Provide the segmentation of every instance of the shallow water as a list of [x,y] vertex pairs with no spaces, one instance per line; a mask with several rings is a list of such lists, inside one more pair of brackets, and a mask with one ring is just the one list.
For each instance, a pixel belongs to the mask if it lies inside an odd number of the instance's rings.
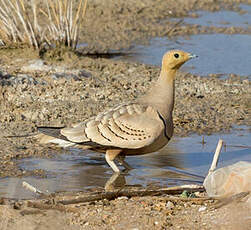
[[[205,145],[200,144],[202,136],[194,135],[183,138],[175,138],[163,149],[159,152],[141,156],[126,157],[126,160],[134,169],[123,175],[118,178],[115,183],[116,186],[136,186],[148,186],[152,184],[162,186],[171,186],[190,183],[202,183],[204,175],[206,175],[212,160],[219,137],[226,141],[227,147],[222,150],[219,162],[219,167],[243,160],[251,161],[251,148],[232,147],[227,145],[251,145],[250,138],[250,131],[246,128],[239,128],[230,134],[205,136]],[[100,187],[104,187],[106,183],[112,175],[112,171],[106,163],[103,155],[88,151],[84,152],[80,150],[71,148],[71,154],[55,155],[55,159],[44,159],[34,158],[24,159],[19,162],[20,167],[24,170],[42,169],[46,171],[47,178],[26,177],[22,178],[8,178],[0,179],[0,196],[15,198],[30,198],[36,196],[30,192],[23,189],[21,185],[22,181],[26,181],[41,190],[50,192],[63,191],[77,191]]]
[[198,18],[186,18],[185,17],[184,22],[191,24],[198,24],[204,26],[208,26],[229,27],[234,26],[239,27],[243,27],[245,28],[251,25],[251,6],[242,4],[240,6],[241,10],[245,11],[245,13],[236,12],[232,11],[221,11],[213,12],[201,11],[197,11],[197,12],[199,16]]
[[[250,65],[251,61],[251,35],[246,34],[199,34],[191,36],[189,39],[184,39],[183,37],[179,37],[175,40],[170,40],[166,37],[158,38],[153,38],[148,45],[134,45],[129,51],[128,55],[124,55],[119,57],[115,57],[115,59],[137,62],[154,65],[161,65],[161,60],[163,55],[167,50],[174,49],[180,49],[197,54],[199,57],[197,60],[188,62],[183,66],[183,70],[196,74],[204,75],[213,74],[221,74],[225,75],[230,74],[236,74],[247,77],[251,79]],[[201,16],[197,18],[184,18],[184,22],[191,24],[198,24],[206,26],[219,26],[223,27],[238,26],[245,28],[251,25],[251,5],[240,4],[240,8],[246,12],[241,14],[233,11],[224,11],[212,12],[200,11],[197,13]]]
[[231,74],[231,73],[249,77],[251,79],[250,65],[251,61],[251,35],[233,34],[235,35],[221,34],[205,34],[201,35],[192,35],[189,40],[183,38],[179,38],[175,41],[169,40],[165,37],[161,38],[155,38],[150,41],[149,45],[146,46],[140,45],[133,47],[128,55],[119,57],[116,57],[116,59],[155,65],[161,65],[161,60],[163,55],[167,50],[174,49],[181,49],[195,54],[200,57],[195,60],[191,60],[182,67],[184,71],[187,71],[195,74],[206,75],[214,73],[215,74]]

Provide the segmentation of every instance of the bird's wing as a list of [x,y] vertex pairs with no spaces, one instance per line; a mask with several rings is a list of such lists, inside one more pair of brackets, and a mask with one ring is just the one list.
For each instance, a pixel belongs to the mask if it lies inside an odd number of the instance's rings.
[[147,146],[151,144],[164,132],[165,126],[159,115],[159,113],[150,106],[142,106],[144,105],[133,103],[135,104],[124,104],[110,110],[79,124],[72,128],[65,128],[61,130],[61,135],[65,136],[70,141],[78,143],[95,143],[102,146],[111,146],[121,148],[135,149]]

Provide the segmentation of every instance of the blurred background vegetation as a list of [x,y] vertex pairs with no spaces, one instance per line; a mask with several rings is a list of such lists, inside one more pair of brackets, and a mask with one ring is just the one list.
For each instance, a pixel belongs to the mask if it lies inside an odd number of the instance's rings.
[[64,46],[72,49],[76,49],[79,37],[79,32],[84,20],[88,0],[79,0],[78,2],[70,0],[47,0],[43,1],[29,0],[0,0],[0,45],[8,47],[17,47],[24,45],[36,49],[40,49],[45,46],[54,47]]

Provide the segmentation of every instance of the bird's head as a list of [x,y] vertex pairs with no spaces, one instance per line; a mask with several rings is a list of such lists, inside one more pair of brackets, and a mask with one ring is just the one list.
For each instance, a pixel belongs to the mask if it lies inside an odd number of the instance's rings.
[[162,63],[162,68],[166,69],[167,70],[177,70],[186,62],[192,58],[198,57],[196,55],[179,50],[172,50],[168,52],[163,56]]

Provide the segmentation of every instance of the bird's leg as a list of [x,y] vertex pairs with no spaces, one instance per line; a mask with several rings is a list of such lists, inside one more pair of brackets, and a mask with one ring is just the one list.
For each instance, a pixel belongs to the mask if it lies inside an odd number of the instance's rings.
[[106,153],[105,158],[110,167],[112,168],[114,172],[120,172],[119,168],[118,168],[114,162],[114,159],[119,155],[122,150],[118,149],[109,149],[105,151],[107,152]]
[[134,169],[125,161],[125,156],[124,155],[120,155],[118,156],[117,157],[118,162],[122,165],[128,170]]

